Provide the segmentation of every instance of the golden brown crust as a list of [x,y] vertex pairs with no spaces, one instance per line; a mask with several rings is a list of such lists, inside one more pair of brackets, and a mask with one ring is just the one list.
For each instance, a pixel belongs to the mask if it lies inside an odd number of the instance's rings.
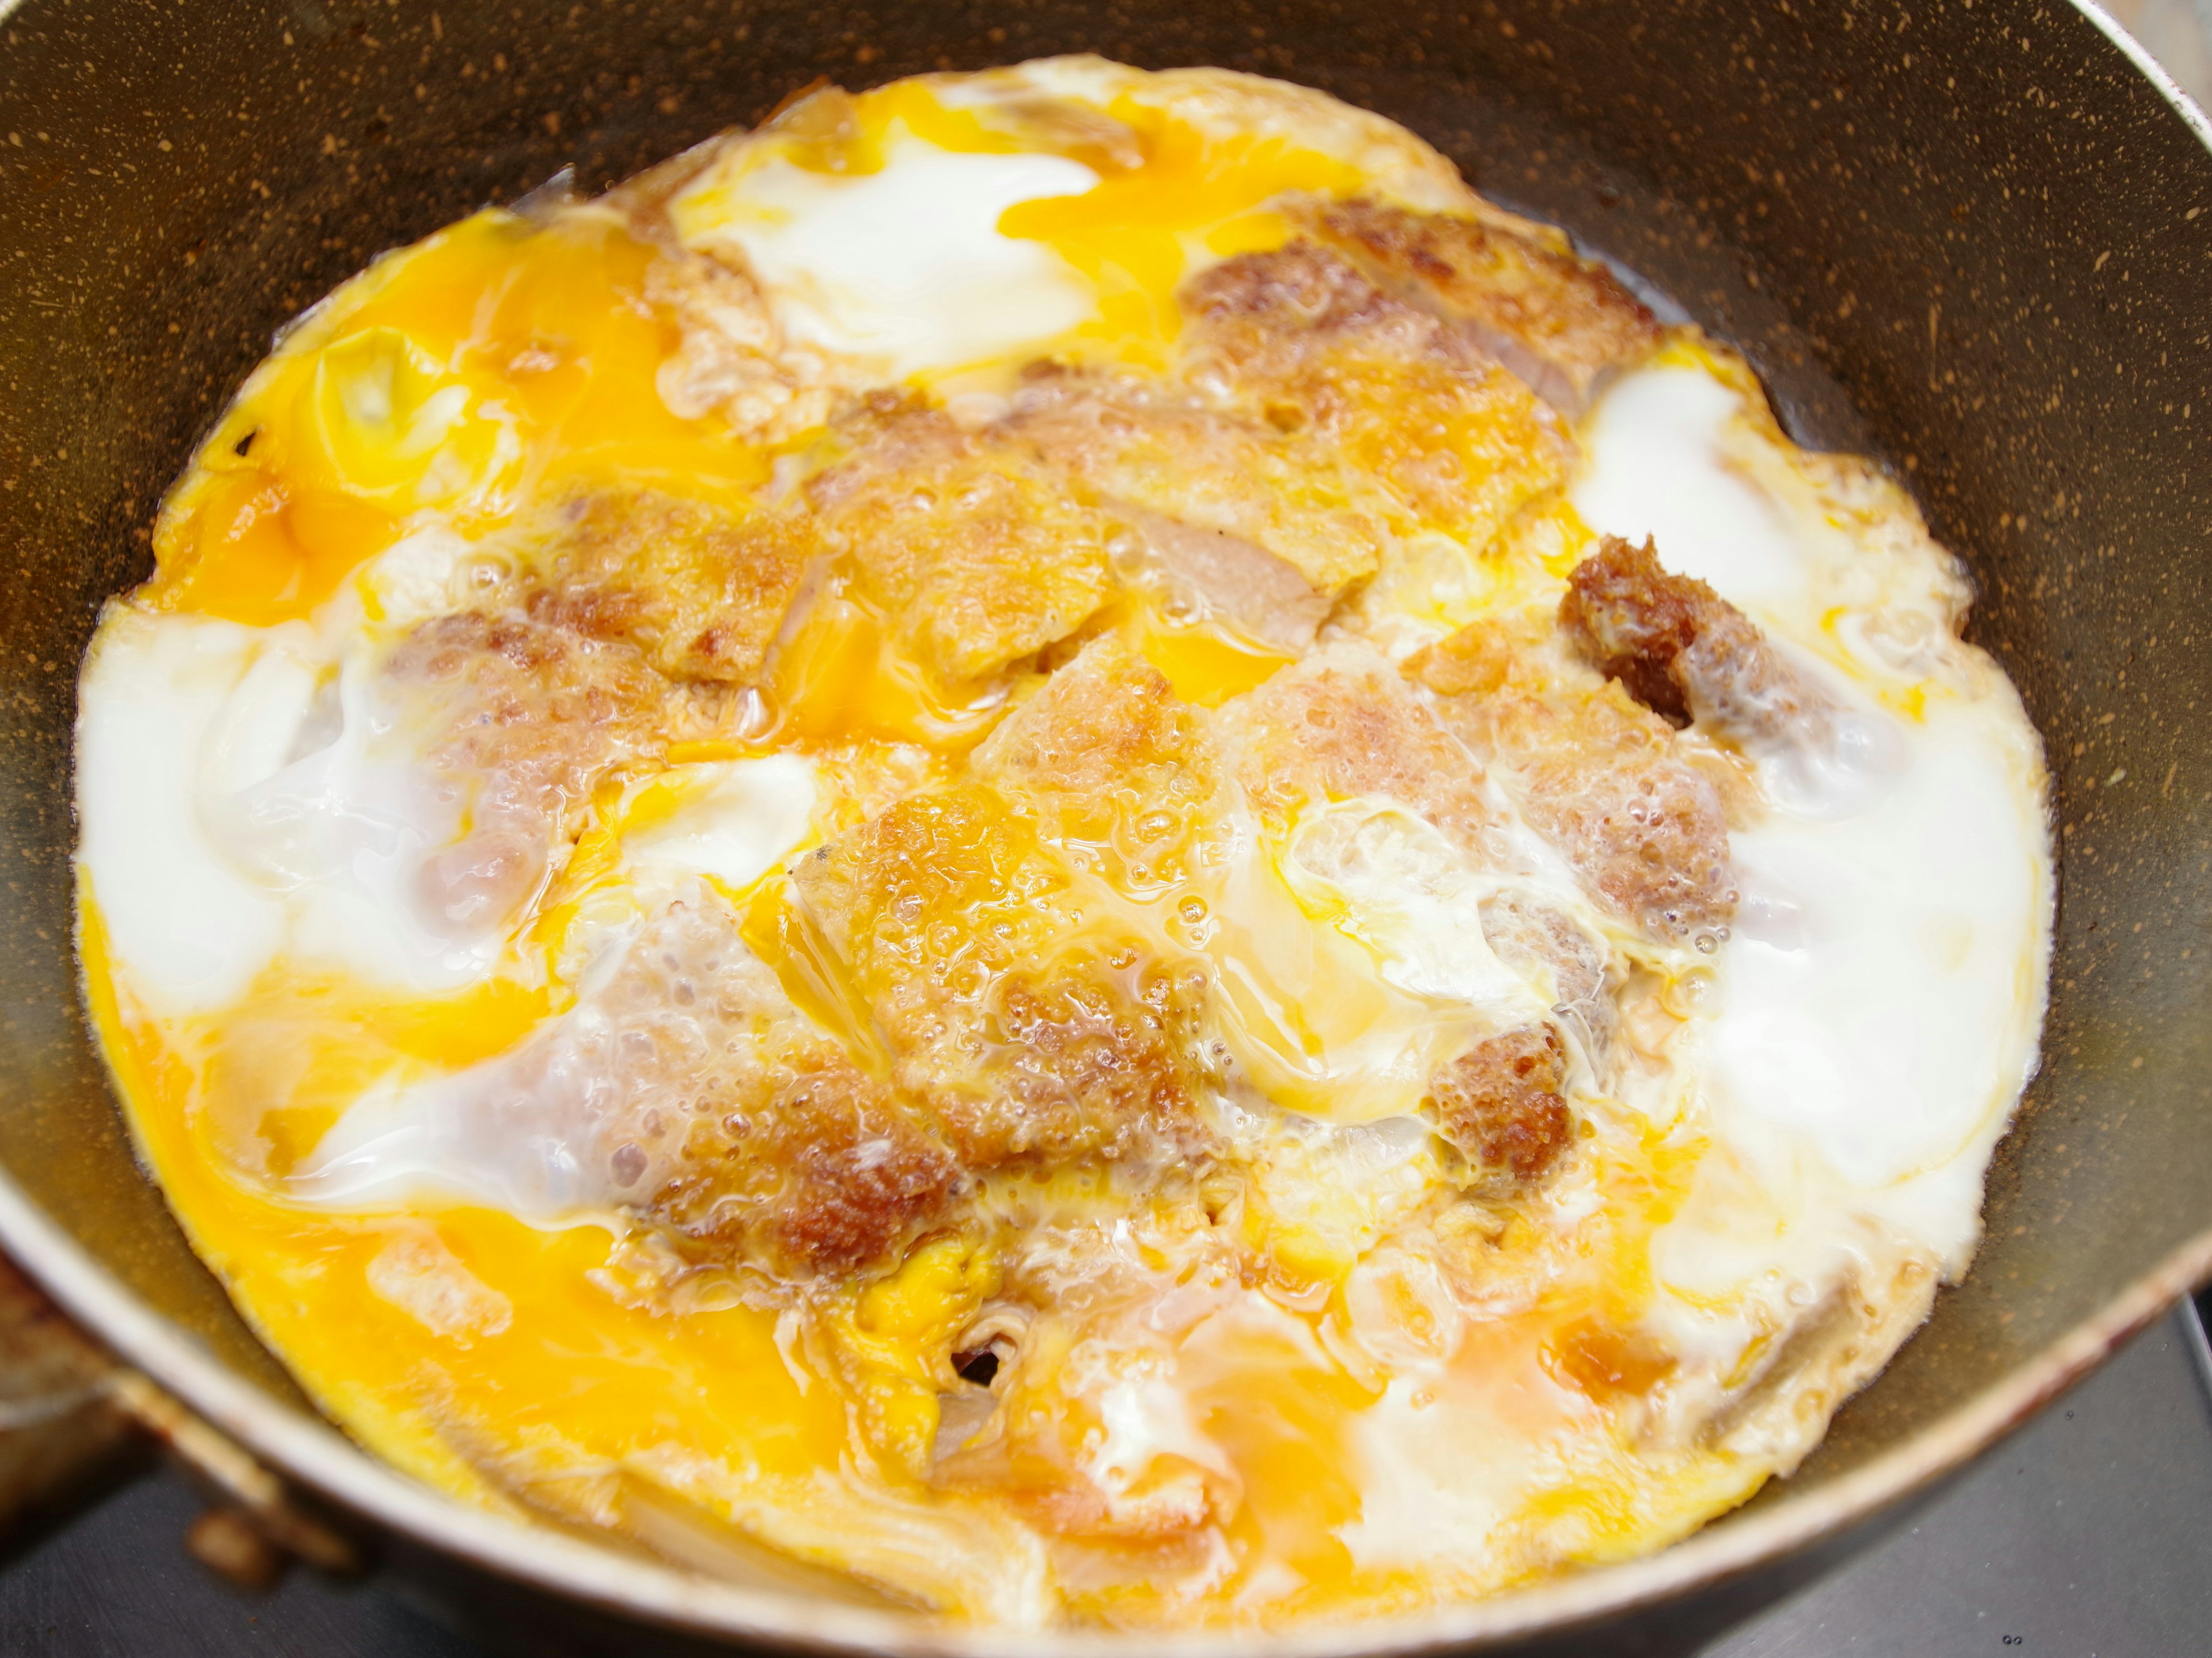
[[690,421],[719,413],[739,435],[754,441],[775,443],[821,425],[830,414],[838,378],[819,355],[790,347],[747,265],[742,248],[724,246],[707,253],[665,247],[647,269],[645,289],[647,300],[665,310],[679,331],[678,345],[655,374],[655,387],[671,412]]
[[550,513],[539,582],[526,599],[532,614],[602,640],[629,640],[671,678],[752,685],[761,679],[766,659],[820,544],[812,525],[797,515],[759,512],[743,514],[642,487],[614,487],[573,493]]
[[1039,845],[1034,829],[989,790],[969,785],[905,799],[798,865],[793,882],[890,1049],[899,1085],[927,1102],[966,1167],[981,1170],[1018,1161],[1050,1165],[1085,1159],[1171,1167],[1201,1148],[1209,1137],[1199,1116],[1199,1025],[1206,981],[1195,968],[1162,961],[1110,924],[1079,925],[1068,871]]
[[1238,778],[1254,803],[1272,817],[1286,818],[1304,804],[1373,795],[1395,800],[1423,816],[1479,864],[1491,861],[1501,820],[1483,793],[1483,768],[1383,661],[1352,653],[1335,660],[1312,659],[1286,670],[1220,710],[1224,730],[1238,746]]
[[1601,1072],[1620,1020],[1608,953],[1604,944],[1570,916],[1542,901],[1509,890],[1484,900],[1480,908],[1485,938],[1501,962],[1527,978],[1551,975],[1553,1012],[1565,1028],[1574,1030],[1592,1067]]
[[1671,574],[1660,566],[1651,540],[1638,545],[1607,536],[1595,553],[1575,568],[1560,610],[1560,623],[1576,647],[1605,675],[1618,681],[1637,699],[1680,727],[1697,719],[1741,742],[1769,742],[1825,722],[1833,711],[1833,702],[1776,651],[1751,621],[1702,581]]
[[1002,723],[970,760],[972,775],[1033,803],[1055,840],[1096,858],[1107,878],[1125,892],[1147,892],[1188,878],[1191,858],[1209,826],[1224,769],[1199,712],[1176,697],[1165,678],[1140,656],[1112,637],[1093,642]]
[[948,1149],[912,1105],[865,1073],[790,1004],[772,973],[742,943],[734,914],[702,884],[651,919],[572,1010],[468,1078],[454,1115],[497,1157],[550,1140],[563,1154],[544,1169],[544,1201],[610,1199],[629,1209],[689,1266],[749,1263],[787,1278],[862,1273],[890,1264],[918,1231],[942,1217],[965,1182]]
[[752,1097],[714,1102],[726,1109],[695,1118],[684,1143],[683,1163],[641,1207],[644,1216],[670,1228],[690,1246],[685,1253],[753,1253],[785,1272],[848,1276],[889,1266],[919,1232],[945,1218],[965,1182],[958,1164],[933,1127],[889,1089],[862,1073],[832,1044],[810,1044],[764,1073],[763,1090]]
[[[1322,447],[1289,437],[1261,422],[1206,406],[1165,387],[1128,380],[1045,368],[1032,371],[1001,429],[1077,479],[1110,510],[1135,508],[1197,530],[1237,538],[1289,568],[1313,593],[1330,598],[1376,570],[1387,531],[1358,501],[1359,489]],[[1215,582],[1207,594],[1235,613],[1239,595],[1229,582]],[[1237,586],[1261,586],[1261,574],[1249,559],[1236,573]],[[1264,604],[1271,596],[1263,589],[1251,595]]]
[[1499,222],[1449,214],[1421,213],[1367,198],[1309,203],[1292,216],[1307,231],[1348,257],[1378,285],[1451,321],[1563,413],[1580,415],[1607,380],[1650,355],[1664,336],[1656,319],[1607,269]]
[[1335,253],[1304,241],[1273,252],[1238,255],[1207,270],[1185,288],[1184,373],[1193,384],[1283,428],[1308,434],[1381,484],[1414,526],[1438,528],[1476,547],[1486,545],[1522,502],[1562,480],[1572,450],[1564,429],[1524,385],[1430,314],[1384,294]]
[[1012,445],[991,443],[963,432],[945,416],[891,392],[870,397],[839,428],[853,453],[810,482],[807,493],[822,526],[851,558],[863,586],[911,656],[943,682],[957,684],[992,674],[1073,632],[1106,601],[1114,587],[1105,521],[1072,496],[1064,483]]
[[1520,1027],[1481,1042],[1437,1072],[1430,1084],[1439,1134],[1465,1157],[1474,1183],[1525,1184],[1539,1179],[1553,1166],[1573,1138],[1572,1117],[1565,1098],[1566,1052],[1557,1029],[1548,1023]]
[[1723,801],[1712,780],[1677,754],[1672,726],[1609,683],[1553,653],[1547,674],[1540,638],[1509,621],[1485,621],[1414,655],[1403,671],[1436,693],[1443,719],[1478,755],[1511,769],[1526,821],[1564,854],[1585,882],[1620,914],[1660,940],[1716,947],[1738,903]]
[[668,685],[625,640],[599,640],[568,626],[524,615],[465,610],[418,626],[386,658],[384,677],[403,720],[430,732],[425,759],[465,813],[467,833],[425,858],[416,873],[414,894],[421,918],[434,932],[472,933],[512,914],[534,893],[577,832],[598,782],[617,768],[658,762]]

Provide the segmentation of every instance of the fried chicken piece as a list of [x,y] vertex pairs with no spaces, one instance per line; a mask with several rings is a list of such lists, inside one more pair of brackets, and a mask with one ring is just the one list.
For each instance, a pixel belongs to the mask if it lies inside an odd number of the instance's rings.
[[1671,574],[1660,565],[1651,541],[1638,545],[1608,536],[1573,572],[1559,613],[1561,624],[1581,654],[1640,701],[1678,727],[1698,720],[1749,747],[1823,734],[1833,720],[1835,702],[1777,651],[1751,621],[1702,581]]
[[423,734],[427,766],[459,807],[469,831],[460,841],[426,856],[416,878],[418,909],[431,929],[459,936],[483,932],[509,914],[541,885],[550,863],[574,836],[599,781],[620,768],[655,762],[661,750],[660,721],[670,688],[625,639],[602,640],[560,623],[518,614],[465,611],[435,618],[417,627],[384,663],[381,691],[392,700],[398,721]]
[[1339,649],[1301,662],[1221,708],[1222,729],[1238,750],[1237,774],[1249,797],[1267,816],[1285,820],[1301,804],[1374,795],[1397,800],[1426,819],[1479,865],[1494,861],[1500,817],[1483,795],[1484,768],[1382,659],[1356,649]]
[[550,513],[537,583],[527,601],[532,614],[602,640],[628,639],[671,678],[750,685],[761,680],[767,657],[820,544],[803,515],[763,512],[742,513],[644,488],[623,485],[573,493]]
[[1359,502],[1360,489],[1327,450],[1152,383],[1048,368],[1032,372],[1000,429],[1071,476],[1106,507],[1136,528],[1153,563],[1188,595],[1254,635],[1295,650],[1308,643],[1335,596],[1377,569],[1387,531]]
[[1306,203],[1291,216],[1303,229],[1351,259],[1366,276],[1393,294],[1437,314],[1462,331],[1563,414],[1578,417],[1612,377],[1649,356],[1664,337],[1658,322],[1606,267],[1494,221],[1415,211],[1366,198]]
[[1565,1098],[1566,1053],[1556,1027],[1543,1023],[1521,1027],[1486,1039],[1438,1070],[1430,1083],[1439,1135],[1462,1153],[1468,1164],[1471,1183],[1490,1186],[1525,1184],[1540,1178],[1556,1162],[1573,1138],[1573,1119]]
[[897,1084],[927,1103],[965,1167],[979,1171],[1016,1163],[1047,1167],[1092,1159],[1158,1170],[1180,1167],[1210,1139],[1198,1112],[1205,976],[1194,965],[1163,960],[1106,922],[1083,923],[1071,873],[1038,842],[1034,829],[990,790],[969,785],[904,799],[793,869],[799,896],[891,1052]]
[[970,759],[971,774],[1002,792],[1033,802],[1055,841],[1097,857],[1108,878],[1123,892],[1147,894],[1189,879],[1192,857],[1208,829],[1224,770],[1198,711],[1176,697],[1164,675],[1118,640],[1109,636],[1091,643],[998,727]]
[[1486,547],[1520,505],[1563,479],[1571,446],[1558,419],[1522,382],[1482,353],[1469,339],[1424,311],[1385,294],[1336,254],[1305,241],[1272,252],[1238,255],[1204,272],[1184,289],[1183,374],[1200,389],[1335,452],[1345,464],[1380,483],[1413,526],[1441,530],[1474,548]]
[[1506,770],[1528,824],[1565,856],[1581,878],[1618,913],[1658,940],[1717,944],[1738,903],[1723,799],[1712,779],[1677,753],[1671,726],[1558,648],[1557,641],[1488,618],[1410,658],[1403,671],[1439,695],[1438,712],[1478,756]]
[[965,433],[945,416],[888,392],[872,396],[841,429],[853,453],[811,480],[806,492],[823,528],[847,550],[863,586],[908,654],[945,683],[967,683],[991,674],[1074,632],[1114,591],[1106,522],[1018,446]]

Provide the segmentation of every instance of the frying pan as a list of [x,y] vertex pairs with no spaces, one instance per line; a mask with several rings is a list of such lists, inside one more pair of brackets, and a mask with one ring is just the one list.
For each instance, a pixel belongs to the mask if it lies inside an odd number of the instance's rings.
[[91,1332],[350,1527],[394,1571],[514,1639],[601,1653],[652,1624],[656,1651],[718,1645],[1027,1655],[1127,1649],[1110,1634],[1024,1635],[945,1627],[770,1569],[719,1578],[462,1508],[374,1462],[319,1419],[194,1259],[133,1156],[81,1016],[71,948],[70,762],[76,668],[103,599],[143,578],[157,495],[277,327],[374,255],[573,165],[590,189],[766,108],[818,74],[855,87],[909,73],[1091,49],[1148,67],[1210,63],[1305,81],[1399,119],[1438,144],[1495,198],[1559,223],[1752,356],[1800,442],[1875,454],[1905,480],[1980,584],[1972,633],[2013,674],[2051,748],[2062,854],[2062,902],[2044,1067],[1992,1173],[1979,1260],[1799,1473],[1689,1541],[1656,1558],[1417,1619],[1261,1636],[1143,1639],[1146,1648],[1345,1655],[1495,1645],[1562,1651],[1601,1626],[1607,1651],[1677,1651],[1870,1537],[2212,1268],[2212,161],[2204,120],[2094,6],[2005,0],[1478,0],[1378,6],[1328,0],[918,0],[877,10],[835,0],[636,0],[562,8],[416,0],[27,0],[0,18],[0,1240]]

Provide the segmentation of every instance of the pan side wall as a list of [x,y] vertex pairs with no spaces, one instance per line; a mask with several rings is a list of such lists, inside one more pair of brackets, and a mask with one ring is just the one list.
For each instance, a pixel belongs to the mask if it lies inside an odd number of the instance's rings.
[[1521,0],[1436,11],[1321,3],[831,7],[782,3],[460,9],[334,0],[182,7],[33,3],[0,18],[0,1164],[139,1294],[278,1394],[297,1396],[237,1321],[137,1172],[79,1017],[70,939],[68,763],[76,665],[104,598],[142,577],[158,492],[276,327],[375,254],[574,164],[591,188],[767,106],[817,73],[856,86],[917,70],[1092,49],[1149,66],[1207,61],[1310,82],[1402,119],[1446,149],[1493,196],[1561,222],[1749,351],[1803,440],[1875,453],[1897,468],[1983,586],[1975,633],[2012,671],[2051,746],[2062,836],[2063,896],[2046,1066],[1994,1177],[1980,1264],[1789,1489],[1802,1493],[1928,1424],[2032,1357],[2212,1220],[2212,756],[2199,724],[2212,709],[2212,506],[2200,435],[2212,410],[2212,160],[2189,128],[2083,15],[2063,5],[1765,5]]

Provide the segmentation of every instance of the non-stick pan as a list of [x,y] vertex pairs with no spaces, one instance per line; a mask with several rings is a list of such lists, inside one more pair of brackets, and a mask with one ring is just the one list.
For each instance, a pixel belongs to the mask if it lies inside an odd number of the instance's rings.
[[573,166],[593,188],[768,106],[817,74],[850,84],[1083,49],[1151,66],[1216,63],[1305,81],[1409,124],[1503,203],[1554,220],[1752,355],[1800,441],[1875,454],[1896,470],[1980,583],[1973,633],[2013,673],[2048,742],[2057,786],[2063,903],[2044,1067],[1993,1172],[1977,1266],[1796,1477],[1656,1558],[1407,1623],[1145,1643],[1338,1654],[1516,1642],[1553,1647],[1606,1622],[1605,1651],[1671,1651],[1814,1571],[2016,1424],[2212,1266],[2212,163],[2204,121],[2093,7],[2025,0],[916,0],[872,9],[831,0],[638,0],[568,6],[442,0],[28,0],[0,9],[0,1242],[122,1357],[320,1501],[386,1564],[516,1637],[616,1651],[625,1619],[755,1644],[1035,1654],[1122,1644],[1108,1634],[1032,1637],[949,1628],[773,1574],[736,1583],[465,1509],[370,1461],[318,1419],[191,1255],[133,1156],[82,1018],[71,944],[70,741],[76,666],[102,599],[143,577],[156,496],[276,328],[376,253]]

